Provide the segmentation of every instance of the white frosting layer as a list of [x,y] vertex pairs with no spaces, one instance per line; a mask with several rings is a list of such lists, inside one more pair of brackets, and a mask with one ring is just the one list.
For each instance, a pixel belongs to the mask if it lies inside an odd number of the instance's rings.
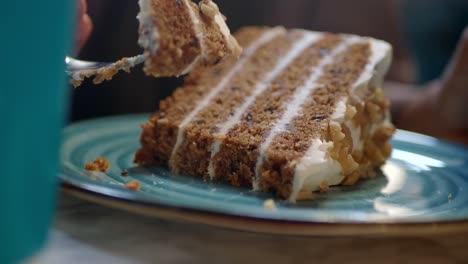
[[337,55],[345,51],[351,45],[359,40],[359,38],[349,38],[342,42],[320,61],[318,65],[314,66],[310,75],[303,85],[297,88],[291,100],[285,104],[287,107],[281,118],[277,121],[270,132],[268,137],[265,140],[260,147],[260,153],[256,163],[255,178],[253,181],[253,188],[254,190],[258,189],[258,185],[260,170],[264,162],[267,158],[267,152],[274,138],[278,135],[287,131],[287,125],[296,117],[300,115],[303,107],[303,105],[310,96],[314,90],[318,88],[319,86],[318,80],[323,74],[326,67],[332,63]]
[[[333,142],[326,142],[316,139],[302,158],[298,162],[295,169],[292,192],[289,198],[290,201],[295,201],[300,191],[305,191],[312,192],[320,189],[320,184],[325,181],[330,185],[335,185],[340,184],[343,179],[341,172],[341,165],[328,155],[328,149],[333,146]],[[363,38],[371,43],[371,56],[363,72],[353,86],[355,98],[352,100],[361,100],[369,86],[378,87],[382,84],[383,79],[391,63],[392,49],[388,43],[370,38]],[[361,132],[359,128],[355,126],[350,122],[345,120],[346,106],[349,98],[346,98],[338,102],[331,120],[347,126],[350,130],[354,146],[358,149],[362,149],[364,143],[360,139]],[[370,129],[372,134],[379,127],[390,122],[388,112],[383,123],[374,125]]]
[[324,142],[319,139],[315,139],[310,147],[307,151],[304,156],[296,166],[293,182],[292,192],[288,200],[292,202],[296,201],[298,195],[300,191],[312,191],[319,190],[321,184],[325,182],[329,185],[338,185],[344,178],[341,174],[341,165],[330,157],[328,153],[329,148],[333,147],[333,143],[329,142]]
[[153,21],[154,13],[152,9],[151,2],[150,0],[139,0],[140,11],[136,18],[139,20],[140,26],[140,32],[139,36],[138,43],[141,47],[148,51],[152,54],[156,54],[157,50],[159,46],[159,35]]
[[[242,116],[249,107],[254,103],[258,96],[264,92],[269,87],[276,77],[286,69],[296,58],[302,54],[302,52],[320,38],[321,34],[312,33],[308,32],[304,32],[302,38],[295,43],[294,44],[285,55],[280,58],[273,69],[265,74],[261,81],[257,83],[252,94],[246,98],[242,105],[237,108],[233,116],[232,116],[222,124],[217,127],[221,128],[217,134],[222,138],[229,132],[229,130],[241,121]],[[221,146],[222,140],[215,140],[211,148],[211,157],[209,165],[209,174],[212,180],[215,176],[213,165],[213,159],[219,151]]]
[[208,106],[211,101],[229,82],[243,67],[250,58],[260,47],[266,44],[279,35],[284,34],[285,30],[282,28],[275,28],[265,32],[246,49],[245,50],[242,56],[230,70],[221,80],[197,105],[184,119],[179,126],[176,143],[172,151],[170,162],[171,165],[174,157],[184,140],[184,136],[185,128],[196,116],[201,110]]
[[189,12],[189,14],[193,23],[193,29],[200,44],[201,53],[195,58],[193,62],[184,69],[181,74],[182,75],[189,73],[198,63],[202,58],[204,53],[206,50],[206,46],[203,32],[202,27],[202,23],[200,19],[193,9],[191,5],[191,1],[189,0],[184,0],[184,4],[185,4]]
[[231,34],[229,29],[227,25],[223,16],[219,13],[215,15],[214,20],[216,24],[217,24],[227,43],[229,43],[229,39]]
[[391,45],[386,42],[379,40],[371,38],[365,38],[370,43],[371,47],[371,52],[372,54],[369,60],[369,62],[366,66],[364,71],[354,85],[354,88],[357,89],[370,86],[376,87],[380,87],[382,84],[385,76],[391,64],[392,58],[392,49]]

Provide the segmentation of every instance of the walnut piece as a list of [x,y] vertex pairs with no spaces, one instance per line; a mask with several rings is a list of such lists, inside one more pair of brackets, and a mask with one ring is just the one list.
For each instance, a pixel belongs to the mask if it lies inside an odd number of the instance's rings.
[[107,172],[111,164],[109,161],[108,161],[103,157],[98,157],[97,159],[92,162],[89,162],[85,164],[85,169],[89,171],[94,171]]
[[133,180],[134,181],[127,182],[125,185],[126,188],[133,191],[137,191],[139,190],[141,186],[139,181]]
[[265,209],[274,210],[276,209],[276,205],[273,199],[269,199],[265,200],[263,205]]
[[217,16],[220,12],[218,6],[215,4],[210,0],[208,1],[204,1],[200,2],[200,9],[203,14],[211,19],[213,19],[214,21],[216,14]]

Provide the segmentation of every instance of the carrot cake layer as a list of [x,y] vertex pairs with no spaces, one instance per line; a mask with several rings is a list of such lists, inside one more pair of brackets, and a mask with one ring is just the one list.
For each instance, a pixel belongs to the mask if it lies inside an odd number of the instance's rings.
[[142,147],[136,154],[136,162],[142,165],[161,164],[169,167],[174,172],[202,177],[213,180],[225,180],[236,186],[250,186],[254,189],[275,193],[282,198],[292,201],[310,198],[313,191],[326,191],[330,185],[353,184],[362,178],[371,177],[391,154],[390,138],[395,130],[389,119],[389,105],[380,88],[385,74],[391,62],[391,46],[384,41],[351,35],[324,33],[301,30],[286,30],[280,27],[273,28],[249,27],[240,30],[236,36],[244,51],[239,60],[230,59],[212,68],[198,67],[186,78],[185,85],[168,98],[160,103],[160,108],[143,127],[141,138]]

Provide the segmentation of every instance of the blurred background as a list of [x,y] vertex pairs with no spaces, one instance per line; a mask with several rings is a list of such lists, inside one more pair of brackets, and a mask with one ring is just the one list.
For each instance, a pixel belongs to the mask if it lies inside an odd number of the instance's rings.
[[[464,28],[468,23],[468,0],[361,0],[355,1],[337,0],[218,0],[216,2],[228,19],[228,24],[233,32],[245,25],[283,25],[290,28],[303,28],[312,30],[349,33],[370,36],[386,40],[394,46],[394,63],[386,79],[411,84],[423,84],[439,77],[448,61]],[[152,112],[156,110],[159,101],[169,95],[183,81],[179,78],[168,78],[156,79],[145,76],[140,68],[135,68],[132,74],[119,74],[111,81],[96,86],[88,82],[72,93],[73,101],[70,119],[73,121],[95,117],[138,112]],[[103,61],[114,61],[122,57],[140,54],[142,50],[137,46],[138,30],[138,23],[136,16],[139,10],[138,1],[118,0],[90,0],[88,10],[94,24],[94,30],[89,41],[77,56],[81,59]]]

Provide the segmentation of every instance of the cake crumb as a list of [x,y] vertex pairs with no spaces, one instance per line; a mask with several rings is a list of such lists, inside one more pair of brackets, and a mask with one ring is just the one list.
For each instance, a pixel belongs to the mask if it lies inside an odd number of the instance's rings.
[[130,190],[135,191],[141,190],[140,189],[140,182],[135,180],[125,183],[125,187]]
[[111,164],[111,163],[101,156],[102,157],[99,157],[95,160],[92,162],[87,162],[85,165],[85,169],[89,171],[94,171],[107,172]]
[[356,116],[357,112],[357,111],[356,107],[353,106],[348,104],[346,108],[345,116],[346,120],[351,120]]
[[128,170],[124,169],[125,170],[121,171],[121,176],[128,176],[129,173]]
[[453,198],[453,196],[450,192],[448,195],[448,200],[452,200]]
[[110,81],[120,70],[130,73],[130,69],[134,67],[138,64],[142,63],[145,58],[141,55],[133,57],[127,58],[123,58],[107,66],[95,69],[90,69],[78,71],[72,76],[71,83],[76,89],[81,85],[84,80],[93,76],[94,76],[93,83],[95,84],[99,84],[105,81]]
[[327,181],[323,181],[320,185],[319,188],[321,193],[325,193],[328,192],[329,188],[329,185]]
[[265,200],[263,205],[265,209],[274,210],[276,209],[276,205],[274,200],[272,199],[268,199],[266,200]]

